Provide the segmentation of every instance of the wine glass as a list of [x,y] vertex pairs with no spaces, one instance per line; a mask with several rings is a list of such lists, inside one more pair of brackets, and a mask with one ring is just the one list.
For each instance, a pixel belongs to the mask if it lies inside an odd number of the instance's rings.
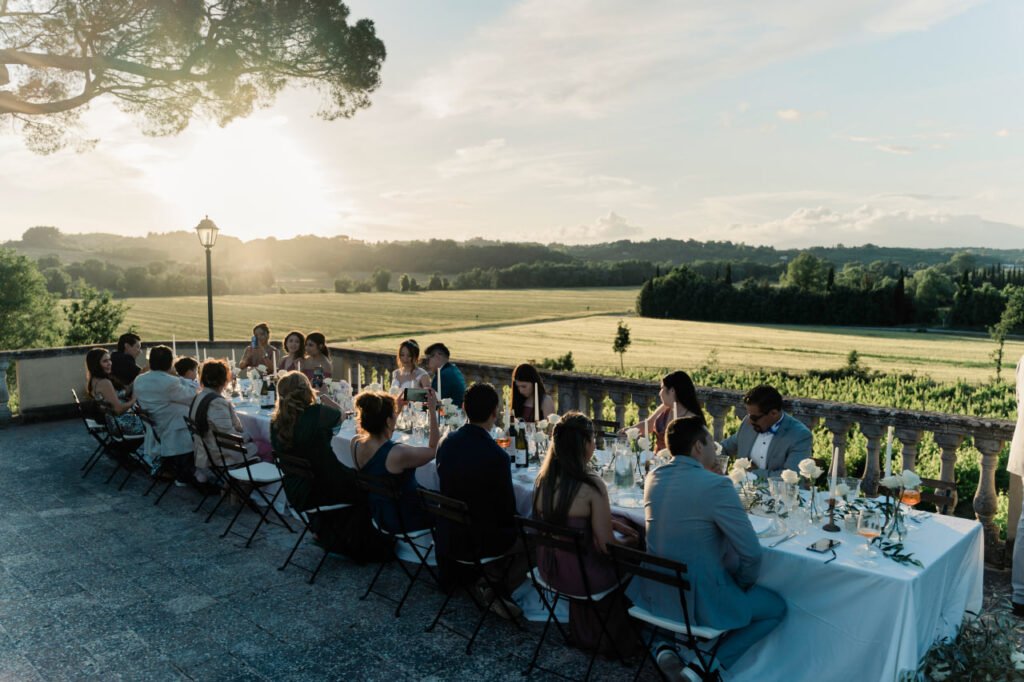
[[876,564],[872,559],[877,556],[877,553],[871,545],[871,541],[880,535],[885,522],[884,516],[877,510],[867,509],[860,512],[858,519],[857,533],[866,539],[863,546],[857,548],[856,554],[862,558],[862,563],[870,566]]
[[[908,488],[903,490],[900,501],[900,503],[909,507],[912,508],[921,502],[921,492],[915,488]],[[905,510],[905,516],[910,519],[914,518],[912,514],[912,509],[908,510]],[[907,530],[912,531],[917,529],[912,525],[907,523]]]

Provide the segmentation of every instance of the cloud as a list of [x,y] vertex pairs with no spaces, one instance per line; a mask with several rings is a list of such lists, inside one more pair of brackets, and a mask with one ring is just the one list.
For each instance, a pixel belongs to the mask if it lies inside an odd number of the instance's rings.
[[1004,128],[995,132],[996,137],[1008,137],[1010,136],[1010,132],[1008,129]]
[[875,145],[875,149],[888,153],[898,155],[911,155],[917,151],[916,147],[907,145],[889,144],[880,144]]
[[801,116],[801,111],[794,109],[783,109],[777,111],[776,114],[779,119],[786,121],[795,121],[799,120]]
[[873,244],[894,247],[967,247],[1024,248],[1024,228],[1016,225],[991,221],[977,215],[923,210],[884,209],[865,204],[848,211],[838,211],[826,206],[801,207],[782,218],[759,223],[735,224],[715,231],[719,238],[758,244],[769,244],[784,248],[795,248],[842,243],[848,245]]
[[562,243],[583,243],[642,238],[641,229],[631,224],[623,217],[614,212],[609,212],[607,215],[600,217],[591,224],[558,228],[555,233],[555,240]]
[[974,0],[895,0],[868,2],[861,0],[812,1],[764,0],[754,3],[732,0],[708,3],[697,0],[653,0],[641,3],[623,3],[612,0],[523,0],[480,30],[456,56],[418,80],[408,97],[431,115],[441,118],[479,112],[505,117],[554,114],[593,119],[625,106],[636,94],[670,81],[673,95],[709,82],[742,74],[776,62],[881,35],[922,30],[968,9]]

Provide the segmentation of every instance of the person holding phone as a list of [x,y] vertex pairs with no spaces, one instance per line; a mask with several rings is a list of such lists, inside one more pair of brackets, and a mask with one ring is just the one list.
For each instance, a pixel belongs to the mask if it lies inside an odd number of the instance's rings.
[[[684,563],[693,586],[687,601],[692,624],[730,631],[718,649],[711,667],[721,666],[727,670],[750,648],[780,624],[787,610],[785,601],[776,593],[756,584],[762,557],[762,549],[749,519],[730,480],[711,471],[716,459],[714,440],[701,419],[694,415],[669,422],[666,435],[672,461],[651,471],[645,480],[644,497],[648,552]],[[627,592],[634,604],[666,619],[681,621],[683,617],[676,589],[649,581],[634,578]],[[673,645],[660,646],[655,659],[668,679],[701,680],[705,678],[696,661],[685,663]]]
[[326,344],[326,338],[321,332],[315,331],[309,333],[306,338],[305,344],[306,358],[297,363],[297,367],[309,378],[314,389],[319,390],[323,387],[324,379],[332,378],[332,364],[329,350]]
[[418,366],[420,354],[419,344],[413,339],[407,339],[401,343],[396,357],[397,367],[392,373],[391,393],[406,389],[425,389],[430,387],[430,376],[427,371]]
[[241,369],[264,366],[268,372],[272,372],[278,361],[277,349],[270,344],[270,329],[267,323],[261,322],[254,326],[250,345],[246,350],[238,366]]

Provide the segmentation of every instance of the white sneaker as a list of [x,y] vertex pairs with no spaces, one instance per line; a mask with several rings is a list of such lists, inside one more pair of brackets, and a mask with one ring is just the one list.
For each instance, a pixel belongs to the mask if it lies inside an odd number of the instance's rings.
[[656,661],[659,668],[667,679],[679,682],[701,682],[700,676],[684,662],[677,651],[670,646],[663,646],[656,655]]

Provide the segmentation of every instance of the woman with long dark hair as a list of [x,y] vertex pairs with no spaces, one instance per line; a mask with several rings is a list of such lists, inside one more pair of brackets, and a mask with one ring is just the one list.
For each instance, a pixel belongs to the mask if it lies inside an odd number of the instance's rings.
[[[648,418],[636,424],[635,427],[640,429],[643,435],[655,437],[655,451],[659,451],[667,447],[665,435],[668,424],[674,419],[693,416],[699,418],[706,426],[706,419],[696,392],[695,384],[685,371],[677,370],[662,377],[659,393],[660,403]],[[624,428],[623,433],[628,429]]]
[[359,561],[379,561],[391,556],[391,542],[372,529],[366,496],[357,485],[354,471],[341,463],[332,451],[331,442],[334,428],[341,422],[341,414],[335,403],[321,395],[321,404],[316,402],[311,384],[304,374],[293,371],[284,374],[277,383],[277,402],[271,420],[271,438],[275,451],[283,455],[309,460],[314,476],[312,481],[285,475],[283,485],[290,504],[300,510],[343,503],[353,505],[349,508],[313,514],[310,525],[319,543],[333,551],[341,552]]
[[393,393],[408,388],[429,388],[431,379],[429,373],[419,366],[420,348],[417,342],[413,339],[408,339],[401,342],[396,359],[397,366],[392,375],[391,392]]
[[[512,375],[512,411],[516,419],[520,419],[526,422],[534,422],[537,415],[541,419],[545,419],[556,411],[552,397],[547,392],[540,376],[536,369],[530,364],[523,363],[514,367]],[[539,399],[539,410],[535,409],[534,404],[535,399]]]
[[297,363],[297,368],[312,382],[313,388],[318,389],[322,388],[324,378],[332,378],[332,364],[330,358],[330,352],[327,346],[324,334],[315,330],[306,336],[305,347],[306,357]]
[[305,348],[306,342],[306,338],[301,332],[293,330],[285,337],[283,344],[283,358],[279,369],[283,371],[293,371],[298,369],[298,363],[306,358],[306,353]]
[[[623,517],[613,517],[606,485],[588,466],[596,446],[593,423],[581,413],[569,412],[554,427],[551,445],[535,483],[533,506],[534,514],[545,522],[585,532],[581,574],[581,561],[563,551],[538,547],[536,560],[539,571],[548,584],[570,594],[598,593],[617,585],[616,571],[606,555],[609,543],[637,546],[641,541],[640,531]],[[604,640],[596,614],[574,599],[570,604],[570,626],[574,639],[587,649],[597,647],[603,651],[614,651],[612,644]],[[622,589],[617,589],[597,604],[608,616],[607,626],[621,653],[625,654],[629,624]],[[615,538],[615,530],[624,537],[621,541]]]
[[120,427],[124,435],[137,435],[145,433],[144,426],[140,418],[134,411],[136,400],[134,396],[129,397],[120,380],[111,373],[112,363],[110,352],[102,348],[93,348],[86,354],[86,395],[96,402],[97,406],[111,415]]

